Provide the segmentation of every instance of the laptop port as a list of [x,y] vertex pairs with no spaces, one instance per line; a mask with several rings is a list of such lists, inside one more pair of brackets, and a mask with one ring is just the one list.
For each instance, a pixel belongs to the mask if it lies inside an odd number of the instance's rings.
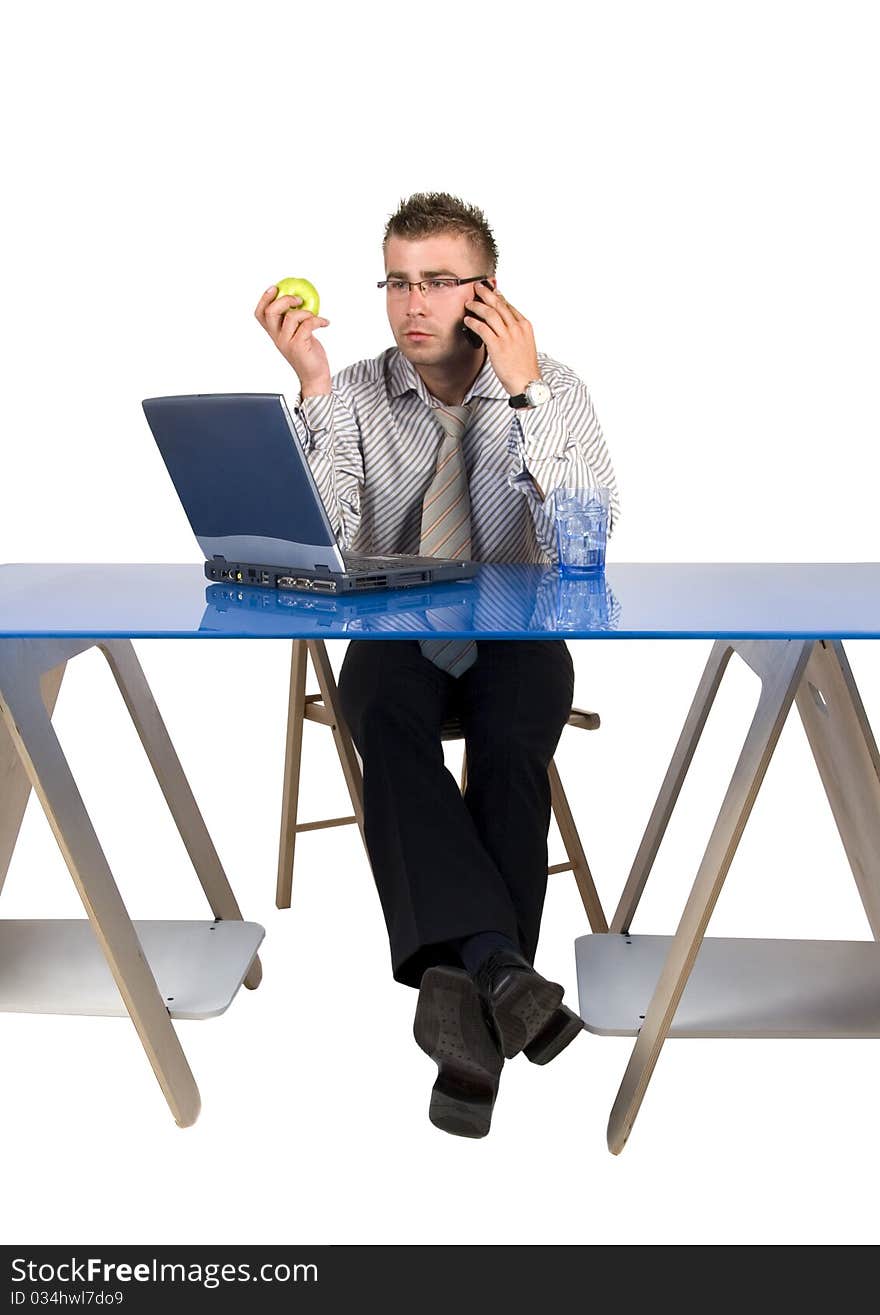
[[286,588],[306,590],[323,593],[336,593],[336,582],[330,579],[305,577],[279,576],[276,580],[277,588]]

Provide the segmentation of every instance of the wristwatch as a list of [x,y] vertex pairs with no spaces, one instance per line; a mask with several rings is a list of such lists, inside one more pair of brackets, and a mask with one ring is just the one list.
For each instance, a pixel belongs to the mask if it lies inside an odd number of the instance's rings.
[[508,405],[516,409],[525,408],[535,408],[550,400],[552,395],[549,387],[541,378],[528,383],[523,393],[509,397]]

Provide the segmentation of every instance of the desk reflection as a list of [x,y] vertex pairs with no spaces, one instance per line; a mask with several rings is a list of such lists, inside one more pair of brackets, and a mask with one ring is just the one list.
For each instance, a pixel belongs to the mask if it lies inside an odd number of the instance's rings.
[[502,638],[537,632],[611,631],[619,626],[621,607],[604,574],[576,577],[562,574],[553,565],[542,572],[515,564],[493,564],[470,582],[437,584],[428,589],[402,589],[360,593],[339,597],[250,586],[214,583],[205,588],[206,607],[199,629],[210,633],[240,633],[244,624],[248,634],[284,634],[294,618],[298,632],[329,635],[405,634],[425,638],[443,634],[448,636]]

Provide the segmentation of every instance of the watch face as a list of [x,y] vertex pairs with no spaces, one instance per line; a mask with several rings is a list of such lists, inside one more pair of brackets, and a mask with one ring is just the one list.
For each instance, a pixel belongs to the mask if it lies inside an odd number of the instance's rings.
[[531,406],[536,406],[548,401],[551,395],[549,387],[542,381],[532,381],[525,390],[528,401]]

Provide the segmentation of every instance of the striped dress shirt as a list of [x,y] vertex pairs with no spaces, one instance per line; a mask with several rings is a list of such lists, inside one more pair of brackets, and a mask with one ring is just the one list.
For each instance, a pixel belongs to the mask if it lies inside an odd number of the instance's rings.
[[[341,548],[367,554],[419,554],[422,502],[433,477],[444,431],[431,409],[438,404],[416,370],[395,346],[373,358],[355,362],[333,377],[331,394],[295,399],[293,421]],[[472,527],[472,559],[480,561],[544,563],[557,561],[551,491],[562,485],[582,487],[605,485],[611,489],[608,537],[621,516],[617,485],[605,441],[585,384],[572,370],[539,351],[540,371],[553,396],[538,408],[511,409],[509,395],[495,373],[487,352],[482,368],[464,398],[472,416],[462,440],[469,485]]]

